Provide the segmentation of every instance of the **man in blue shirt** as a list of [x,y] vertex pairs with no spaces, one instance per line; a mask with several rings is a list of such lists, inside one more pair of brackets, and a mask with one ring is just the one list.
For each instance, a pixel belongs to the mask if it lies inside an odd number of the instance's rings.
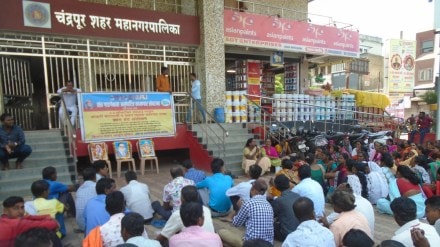
[[193,106],[192,104],[192,109],[188,110],[186,118],[186,122],[188,122],[191,120],[191,116],[195,104],[203,119],[204,124],[206,122],[206,118],[204,109],[202,105],[201,96],[201,84],[200,80],[198,80],[195,73],[190,73],[191,85],[192,83],[191,91],[191,95],[194,99],[195,100]]
[[2,170],[9,170],[9,158],[17,158],[16,163],[16,169],[22,169],[22,162],[33,152],[30,146],[25,144],[25,138],[23,130],[18,126],[14,124],[14,119],[11,114],[5,113],[0,116],[0,121],[2,122],[2,126],[0,129],[0,161],[3,165]]
[[57,181],[57,173],[56,168],[51,166],[45,167],[42,171],[42,175],[43,179],[49,183],[49,194],[48,199],[57,199],[64,204],[67,208],[68,213],[75,217],[76,212],[75,208],[75,204],[72,196],[70,192],[76,191],[77,186],[73,185],[68,185],[61,183]]
[[212,217],[219,217],[227,215],[231,207],[231,202],[228,196],[226,196],[226,191],[233,186],[233,181],[230,175],[223,175],[224,168],[224,164],[223,160],[215,157],[211,164],[211,168],[213,175],[206,178],[202,181],[196,184],[197,189],[201,189],[206,188],[209,192],[209,202],[207,198],[208,191],[204,190],[200,190],[199,192],[202,198],[204,204],[210,207],[212,213]]
[[183,161],[182,166],[184,169],[184,174],[185,172],[184,178],[186,178],[194,181],[195,185],[196,184],[200,182],[206,178],[206,176],[205,172],[202,171],[194,168],[193,165],[192,161],[189,159]]
[[88,201],[84,210],[85,234],[86,237],[89,232],[95,228],[95,227],[100,226],[107,222],[110,218],[110,214],[106,211],[105,207],[106,205],[105,201],[107,195],[116,190],[115,180],[108,178],[101,178],[96,184],[96,190],[97,196],[92,198]]

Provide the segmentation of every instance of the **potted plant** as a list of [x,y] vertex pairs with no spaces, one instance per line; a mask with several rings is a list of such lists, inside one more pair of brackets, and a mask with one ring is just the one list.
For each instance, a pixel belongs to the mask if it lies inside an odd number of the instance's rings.
[[430,104],[430,110],[432,111],[437,109],[437,102],[438,98],[436,92],[434,91],[428,91],[423,95],[421,97],[424,102],[426,102],[429,106]]

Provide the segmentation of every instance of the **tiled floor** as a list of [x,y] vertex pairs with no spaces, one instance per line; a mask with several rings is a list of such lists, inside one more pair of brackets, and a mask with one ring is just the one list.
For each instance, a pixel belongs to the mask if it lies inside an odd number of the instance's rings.
[[[143,177],[139,176],[139,181],[141,181],[148,184],[153,199],[160,199],[162,196],[163,187],[171,178],[169,174],[169,169],[177,164],[170,162],[166,162],[166,164],[160,163],[160,174],[147,170]],[[393,218],[389,216],[376,213],[375,230],[375,240],[378,244],[383,240],[390,239],[394,232],[398,227]],[[75,218],[69,218],[67,221],[68,236],[62,241],[69,246],[81,246],[83,234],[79,234],[73,233],[73,229],[76,228]],[[233,228],[229,223],[222,222],[218,219],[214,219],[214,223],[216,230],[224,228]],[[151,226],[147,226],[147,230],[150,238],[155,238],[160,229],[157,229]],[[114,174],[114,178],[116,181],[119,188],[125,185],[123,178],[116,178],[116,174]],[[245,177],[240,177],[235,181],[237,183],[246,179]],[[326,211],[329,213],[332,209],[330,205],[326,205]],[[281,242],[276,242],[274,246],[281,246]],[[265,179],[269,180],[270,175],[265,175]]]

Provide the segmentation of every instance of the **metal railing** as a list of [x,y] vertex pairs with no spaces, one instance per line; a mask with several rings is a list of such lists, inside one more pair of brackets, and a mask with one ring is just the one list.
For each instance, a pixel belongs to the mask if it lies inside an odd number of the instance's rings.
[[[59,119],[62,123],[63,129],[64,130],[63,135],[68,138],[68,142],[69,148],[70,157],[74,159],[73,160],[75,163],[77,160],[77,156],[76,149],[77,151],[76,142],[76,131],[70,120],[69,112],[68,112],[63,98],[62,97],[60,101],[60,105],[63,115],[63,119]],[[75,179],[77,180],[78,179],[78,175],[77,166],[78,165],[74,164]],[[78,122],[77,119],[76,122]]]
[[[197,121],[199,122],[198,126],[201,130],[202,139],[204,144],[208,147],[208,144],[213,144],[221,155],[220,154],[220,158],[225,159],[226,154],[226,150],[225,143],[226,139],[229,135],[228,131],[219,123],[216,120],[210,113],[206,111],[204,107],[196,102],[195,98],[191,94],[186,94],[189,100],[189,106],[188,111],[192,111],[191,118],[187,122],[188,126],[192,131],[194,128],[194,123],[197,119],[196,115],[198,115],[199,107],[205,112],[206,120],[204,121]],[[219,128],[214,128],[215,125]]]
[[[265,139],[269,137],[281,143],[281,139],[287,136],[288,133],[290,133],[290,128],[282,122],[277,120],[266,108],[261,106],[251,99],[248,94],[243,96],[247,99],[248,104],[261,109],[261,118],[257,121],[248,123],[247,126],[249,129],[257,126],[261,126],[266,134],[264,136],[260,136],[260,139]],[[261,133],[256,133],[259,134]]]
[[[398,131],[404,121],[402,118],[375,113],[371,113],[359,110],[354,105],[352,109],[346,109],[339,107],[332,107],[310,103],[306,103],[288,99],[277,99],[255,95],[245,95],[248,103],[248,110],[250,105],[258,107],[261,111],[261,117],[256,121],[248,121],[248,128],[253,128],[260,125],[264,130],[265,136],[260,138],[272,138],[277,141],[279,141],[284,138],[290,133],[295,129],[302,127],[311,131],[317,131],[329,133],[346,132],[350,129],[357,128],[369,129],[371,131],[377,131],[385,129],[394,131]],[[307,120],[286,120],[287,118],[278,116],[268,109],[276,104],[275,101],[280,101],[289,102],[300,106],[299,109],[306,107],[311,110],[306,113],[311,117]],[[272,102],[272,106],[261,106],[250,98],[261,100],[265,99]],[[319,116],[323,120],[316,120],[317,114],[323,114]],[[318,113],[317,108],[321,108],[322,112]],[[348,120],[346,116],[351,116]]]

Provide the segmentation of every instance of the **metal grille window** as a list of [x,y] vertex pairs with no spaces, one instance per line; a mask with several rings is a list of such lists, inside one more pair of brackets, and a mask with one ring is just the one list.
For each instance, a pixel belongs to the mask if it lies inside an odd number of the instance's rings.
[[[49,122],[48,128],[58,128],[58,118],[56,100],[58,96],[56,92],[59,88],[63,87],[66,81],[70,79],[74,82],[75,87],[79,87],[84,92],[107,91],[130,92],[155,91],[155,80],[162,66],[168,66],[171,85],[174,92],[188,92],[190,88],[189,74],[194,71],[195,55],[195,48],[134,42],[90,39],[11,33],[0,33],[0,57],[4,59],[10,57],[30,62],[31,75],[28,83],[30,92],[34,84],[35,94],[42,96],[32,101],[45,109],[41,110],[28,126],[35,124],[35,119],[41,119],[41,114],[47,114]],[[3,91],[8,92],[18,87],[10,75],[15,65],[5,62],[0,73],[2,77]],[[33,97],[27,94],[28,99]]]

